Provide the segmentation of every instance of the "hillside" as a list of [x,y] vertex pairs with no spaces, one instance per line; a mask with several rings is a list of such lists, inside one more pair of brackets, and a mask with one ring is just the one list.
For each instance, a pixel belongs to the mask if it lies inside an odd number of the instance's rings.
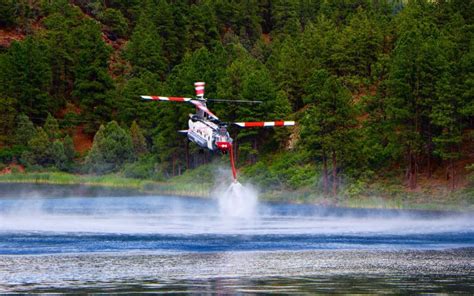
[[329,201],[378,195],[388,197],[406,195],[434,197],[461,196],[471,201],[474,190],[474,75],[473,26],[474,4],[470,1],[378,1],[362,0],[338,1],[173,1],[163,0],[131,1],[67,1],[21,2],[0,0],[0,110],[2,114],[0,129],[0,169],[17,164],[28,172],[57,170],[77,174],[118,174],[125,177],[164,181],[199,178],[197,168],[216,162],[226,163],[226,156],[203,151],[175,131],[185,129],[191,107],[169,103],[151,104],[140,100],[139,95],[194,96],[194,81],[206,81],[206,97],[230,100],[262,100],[260,105],[246,105],[213,103],[209,106],[224,122],[285,119],[298,121],[293,129],[230,129],[234,142],[241,176],[264,189],[268,196],[323,197]]

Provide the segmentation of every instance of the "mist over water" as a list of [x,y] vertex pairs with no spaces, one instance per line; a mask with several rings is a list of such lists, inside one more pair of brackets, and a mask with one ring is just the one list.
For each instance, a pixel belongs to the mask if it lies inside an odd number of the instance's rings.
[[[28,188],[7,188],[0,183],[0,268],[8,272],[0,272],[0,291],[59,292],[75,290],[84,292],[125,291],[163,291],[207,293],[211,291],[230,294],[253,291],[260,292],[280,292],[301,294],[307,290],[324,292],[336,287],[338,292],[378,292],[382,286],[387,292],[416,291],[437,292],[454,291],[467,292],[474,288],[474,223],[472,213],[449,213],[418,211],[376,210],[329,208],[307,205],[275,204],[258,202],[258,193],[251,185],[223,184],[222,188],[216,188],[214,198],[204,199],[162,196],[149,196],[76,187],[41,186]],[[424,280],[420,284],[419,275],[421,271]]]
[[[474,245],[474,221],[472,213],[447,213],[416,211],[342,209],[303,205],[259,203],[257,191],[252,186],[236,183],[216,189],[212,199],[134,195],[93,197],[77,196],[58,196],[46,190],[46,195],[39,190],[31,191],[29,195],[3,195],[0,199],[0,254],[5,244],[4,238],[13,234],[18,236],[35,234],[62,235],[68,234],[80,236],[113,234],[120,241],[120,236],[142,235],[143,239],[157,240],[158,244],[126,244],[122,246],[118,243],[111,248],[142,250],[178,250],[182,247],[187,250],[193,250],[192,242],[202,242],[197,251],[205,251],[207,245],[211,249],[248,249],[264,247],[270,249],[373,248],[441,248]],[[176,236],[178,240],[174,249],[166,244],[160,244],[170,236]],[[235,245],[236,235],[244,239],[242,244]],[[98,244],[103,244],[97,237]]]
[[219,208],[221,219],[235,218],[250,219],[254,219],[257,217],[258,193],[254,187],[250,185],[243,185],[238,182],[233,182],[229,185],[225,185],[217,188],[211,195],[218,200]]

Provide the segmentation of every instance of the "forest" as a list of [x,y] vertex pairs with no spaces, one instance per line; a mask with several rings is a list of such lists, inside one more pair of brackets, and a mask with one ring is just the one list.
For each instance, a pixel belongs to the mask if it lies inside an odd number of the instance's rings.
[[0,170],[14,165],[28,171],[61,171],[76,174],[118,174],[123,177],[163,181],[194,172],[197,180],[208,177],[213,163],[227,163],[226,156],[201,150],[176,131],[186,129],[188,114],[193,112],[192,106],[162,102],[145,102],[139,95],[194,96],[194,81],[206,81],[206,97],[230,100],[262,100],[262,105],[209,103],[209,107],[224,121],[296,120],[295,128],[265,129],[229,129],[234,141],[240,175],[267,190],[304,190],[330,196],[359,194],[376,182],[396,185],[408,191],[420,190],[431,184],[451,191],[468,189],[474,194],[474,2],[463,0],[191,0],[35,0],[0,0]]

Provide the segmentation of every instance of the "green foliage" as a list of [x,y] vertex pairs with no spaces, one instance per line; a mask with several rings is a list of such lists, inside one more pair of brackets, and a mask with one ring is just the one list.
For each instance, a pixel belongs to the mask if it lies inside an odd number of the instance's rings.
[[87,122],[85,131],[89,133],[97,129],[101,121],[109,119],[111,109],[110,102],[107,100],[109,91],[113,90],[113,82],[108,73],[108,61],[111,50],[109,46],[102,40],[100,27],[95,21],[89,20],[84,20],[81,25],[73,29],[72,33],[79,40],[76,46],[75,61],[76,66],[74,70],[75,79],[72,94],[78,101],[81,107],[89,111],[84,113],[84,118]]
[[34,125],[28,117],[24,114],[21,114],[17,116],[16,120],[15,139],[15,143],[18,145],[27,146],[29,142],[36,134],[36,130]]
[[151,13],[153,7],[148,1],[145,6],[136,26],[133,31],[130,40],[126,46],[124,54],[127,59],[132,65],[134,74],[137,75],[146,71],[154,74],[161,78],[164,76],[166,65],[163,56],[162,41],[155,24],[152,21],[153,17]]
[[25,146],[16,145],[6,148],[0,148],[0,163],[7,164],[14,162],[17,162],[21,157],[24,152],[25,152],[26,148]]
[[16,8],[15,1],[13,0],[0,0],[0,26],[7,26],[5,27],[13,26],[15,25],[17,21],[15,13],[16,12]]
[[245,168],[242,172],[244,178],[251,180],[251,182],[258,184],[267,191],[272,190],[291,189],[295,189],[314,186],[318,181],[320,176],[319,175],[314,164],[308,161],[309,159],[308,154],[302,151],[294,151],[276,154],[271,158],[264,159],[259,161],[253,165]]
[[66,159],[67,162],[72,163],[73,160],[76,154],[74,149],[74,145],[73,140],[68,134],[64,139],[63,143],[64,147],[64,152]]
[[49,113],[45,123],[43,127],[45,131],[48,135],[50,141],[58,140],[61,136],[61,133],[59,127],[58,121],[50,114]]
[[121,128],[115,121],[111,121],[105,126],[101,126],[94,137],[93,145],[86,159],[85,165],[88,172],[102,174],[115,171],[119,169],[126,163],[134,159],[134,156],[132,140],[128,132]]
[[100,16],[99,18],[106,27],[109,32],[113,34],[113,37],[118,38],[122,38],[126,36],[128,31],[128,24],[127,20],[119,10],[112,8],[107,8]]
[[[474,127],[474,62],[472,1],[382,1],[360,0],[311,1],[307,0],[247,1],[92,0],[18,1],[0,0],[0,24],[7,33],[26,34],[10,44],[3,43],[0,52],[0,159],[7,162],[20,159],[31,167],[77,171],[73,139],[63,134],[85,133],[93,135],[103,123],[115,120],[122,126],[131,126],[130,131],[121,129],[117,124],[102,128],[86,161],[87,171],[101,173],[123,169],[124,174],[136,178],[162,178],[180,175],[186,170],[182,180],[196,176],[190,169],[219,157],[203,152],[175,131],[184,129],[193,107],[183,104],[144,102],[138,96],[145,94],[193,97],[195,81],[206,81],[206,97],[233,100],[262,100],[262,105],[208,104],[223,122],[297,119],[297,128],[263,129],[229,129],[238,150],[238,164],[246,174],[269,188],[307,189],[307,196],[322,183],[333,184],[349,180],[350,186],[340,186],[341,193],[354,198],[361,193],[370,174],[400,176],[405,172],[416,188],[416,176],[422,173],[429,177],[434,170],[448,165],[454,176],[459,160],[467,156],[465,143],[471,143],[470,132]],[[125,151],[114,151],[115,142]]]
[[0,146],[14,143],[13,142],[13,134],[15,126],[15,118],[17,113],[16,109],[17,107],[17,103],[15,99],[9,98],[0,98],[0,114],[2,114],[0,118]]
[[51,83],[51,67],[49,64],[49,50],[46,43],[42,40],[38,38],[29,37],[21,42],[13,42],[7,52],[0,56],[0,95],[16,99],[18,103],[18,111],[27,115],[42,118],[46,117],[48,112],[55,111],[58,107],[49,94]]
[[146,157],[142,157],[138,159],[138,160],[134,162],[129,164],[125,164],[123,171],[124,176],[128,178],[145,179],[155,180],[159,181],[164,179],[164,178],[154,156],[147,156]]
[[51,146],[48,135],[42,127],[37,129],[36,135],[28,142],[28,150],[22,155],[22,159],[29,165],[48,166],[54,163]]
[[131,126],[130,129],[130,133],[135,154],[135,155],[140,156],[147,153],[148,151],[146,140],[139,126],[136,121],[133,121]]

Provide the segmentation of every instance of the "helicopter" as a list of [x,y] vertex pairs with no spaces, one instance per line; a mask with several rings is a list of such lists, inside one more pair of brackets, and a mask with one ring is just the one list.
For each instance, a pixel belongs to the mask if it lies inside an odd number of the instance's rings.
[[[177,97],[173,97],[142,95],[141,98],[146,100],[178,102],[189,103],[195,106],[196,110],[196,114],[189,114],[188,129],[177,131],[180,133],[185,134],[190,141],[205,149],[212,151],[219,151],[224,154],[229,153],[232,171],[233,180],[237,183],[237,174],[235,166],[233,146],[233,140],[230,136],[227,130],[229,123],[223,122],[212,112],[208,108],[206,103],[209,101],[218,102],[245,103],[262,103],[262,101],[232,100],[210,99],[204,97],[205,89],[205,82],[194,82],[196,95],[195,98]],[[295,121],[280,121],[250,122],[233,122],[229,124],[244,128],[267,127],[295,126]]]

